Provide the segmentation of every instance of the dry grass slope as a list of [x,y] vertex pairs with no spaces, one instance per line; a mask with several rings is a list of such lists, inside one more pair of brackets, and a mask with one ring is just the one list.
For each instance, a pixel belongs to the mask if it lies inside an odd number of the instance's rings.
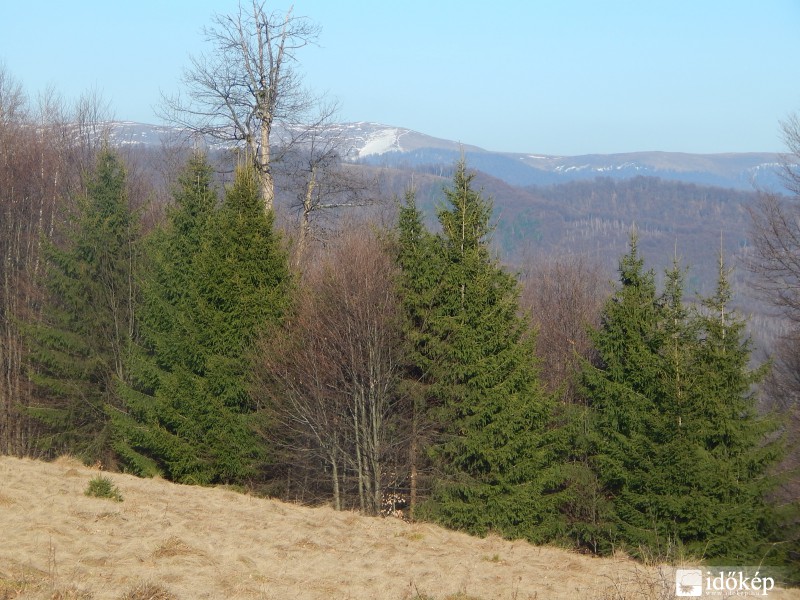
[[[224,489],[181,486],[161,480],[147,480],[120,474],[107,474],[121,491],[123,502],[85,496],[84,489],[97,472],[67,458],[51,463],[0,457],[0,600],[24,599],[49,600],[334,599],[460,600],[535,599],[655,600],[672,597],[671,571],[640,565],[626,558],[596,559],[562,550],[493,538],[479,539],[426,524],[409,524],[398,520],[371,518],[324,508],[306,508],[235,493]],[[769,594],[772,599],[800,598],[800,592],[793,590]]]

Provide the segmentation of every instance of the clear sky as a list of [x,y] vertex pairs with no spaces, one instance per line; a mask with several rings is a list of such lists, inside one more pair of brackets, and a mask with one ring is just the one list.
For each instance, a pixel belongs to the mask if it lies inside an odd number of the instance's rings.
[[[294,14],[306,15],[323,27],[319,47],[304,49],[299,57],[309,86],[340,100],[340,121],[375,121],[493,150],[567,155],[652,150],[699,152],[783,151],[778,122],[800,109],[800,0],[294,0]],[[68,100],[95,89],[111,104],[115,118],[154,123],[161,90],[170,93],[180,90],[180,75],[190,56],[206,49],[201,31],[215,13],[233,13],[239,0],[0,0],[0,63],[32,96],[50,85]],[[289,1],[267,5],[284,11]]]

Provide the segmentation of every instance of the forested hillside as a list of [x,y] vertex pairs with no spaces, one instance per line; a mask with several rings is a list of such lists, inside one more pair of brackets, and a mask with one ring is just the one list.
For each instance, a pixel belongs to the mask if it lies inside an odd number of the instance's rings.
[[[271,32],[265,43],[290,44],[314,34],[300,22],[276,23],[255,4],[252,21],[218,20],[211,32],[223,71],[204,71],[189,79],[191,102],[202,102],[221,89],[235,90],[236,100],[214,104],[216,121],[176,97],[169,106],[174,118],[194,132],[242,142],[232,154],[211,153],[198,142],[143,154],[109,145],[89,98],[70,110],[30,104],[20,85],[0,77],[0,282],[0,449],[7,455],[51,459],[68,454],[105,469],[195,485],[229,485],[279,499],[437,524],[479,536],[491,534],[604,555],[620,550],[642,560],[788,567],[800,557],[796,486],[796,363],[792,336],[782,338],[775,371],[755,353],[747,318],[733,300],[745,283],[731,268],[744,256],[758,279],[762,299],[797,320],[797,222],[787,218],[798,196],[758,195],[645,178],[623,182],[606,179],[547,188],[516,188],[473,172],[464,159],[436,173],[391,171],[343,163],[336,147],[318,135],[325,118],[292,128],[288,139],[269,135],[276,116],[310,117],[297,89],[280,87],[292,79],[230,41]],[[271,92],[245,84],[255,71]],[[209,86],[208,73],[233,79]],[[800,140],[797,125],[786,127],[789,139]]]

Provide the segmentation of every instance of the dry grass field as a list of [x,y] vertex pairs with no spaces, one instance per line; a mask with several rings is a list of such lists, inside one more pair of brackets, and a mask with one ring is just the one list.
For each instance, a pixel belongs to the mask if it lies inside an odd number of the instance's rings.
[[[193,487],[105,472],[121,492],[123,502],[85,496],[87,485],[99,473],[68,458],[49,463],[0,456],[0,599],[96,600],[285,599],[361,599],[434,600],[547,599],[658,600],[674,597],[671,568],[645,567],[626,558],[603,559],[491,537],[479,539],[426,524],[411,524],[395,519],[371,518],[324,508],[307,508],[236,493],[226,489]],[[800,598],[798,589],[769,593],[773,599]]]

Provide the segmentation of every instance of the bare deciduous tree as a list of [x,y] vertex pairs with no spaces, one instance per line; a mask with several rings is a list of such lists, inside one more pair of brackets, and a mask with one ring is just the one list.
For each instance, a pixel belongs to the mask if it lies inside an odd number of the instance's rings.
[[[773,368],[765,381],[765,402],[769,408],[783,413],[783,422],[790,450],[780,468],[796,474],[800,460],[800,445],[796,444],[800,436],[800,117],[793,115],[782,123],[783,138],[788,150],[783,158],[782,171],[783,184],[788,195],[763,191],[754,205],[750,207],[752,252],[748,257],[746,265],[753,274],[752,284],[763,300],[775,307],[786,321],[788,332],[777,340],[771,349],[773,354]],[[779,495],[791,501],[795,499],[800,488],[800,481],[795,475],[786,480]]]
[[31,106],[20,84],[15,82],[4,69],[0,67],[0,453],[18,455],[36,454],[37,425],[28,417],[27,410],[31,401],[31,392],[26,372],[26,343],[20,323],[36,319],[41,307],[40,275],[43,269],[42,247],[44,239],[52,239],[55,221],[63,206],[70,179],[66,174],[71,142],[61,104],[53,93],[43,95],[37,108]]
[[37,402],[29,379],[28,338],[22,323],[35,323],[42,318],[44,292],[42,285],[45,268],[44,249],[48,241],[58,245],[68,230],[56,227],[56,223],[65,221],[74,207],[73,199],[85,190],[85,175],[104,139],[103,121],[107,121],[104,103],[96,93],[85,94],[72,106],[66,105],[52,89],[46,90],[34,104],[24,94],[22,87],[0,66],[0,453],[19,455],[35,455],[42,452],[37,443],[42,428],[30,416],[30,408]]
[[757,202],[750,208],[751,224],[751,237],[755,251],[751,256],[748,266],[757,275],[753,283],[766,300],[780,309],[784,316],[800,325],[800,164],[800,120],[795,115],[782,124],[784,140],[790,152],[784,156],[782,172],[784,185],[790,196],[771,192],[760,193]]
[[282,168],[287,178],[287,188],[296,191],[291,208],[297,211],[299,222],[294,258],[295,267],[299,268],[305,259],[310,244],[316,233],[313,228],[314,222],[324,219],[323,215],[339,209],[370,206],[376,202],[374,192],[377,187],[376,183],[367,179],[358,167],[344,164],[340,155],[340,139],[329,119],[334,109],[327,110],[312,126],[303,127],[292,133],[291,138],[283,147],[292,149],[283,156]]
[[26,99],[21,84],[13,78],[9,72],[0,64],[0,125],[7,125],[19,122],[22,118],[26,116]]
[[396,422],[401,418],[395,387],[398,372],[399,338],[397,303],[391,283],[392,262],[377,239],[362,232],[352,232],[343,236],[312,272],[306,274],[306,286],[293,319],[281,332],[273,333],[262,348],[262,362],[257,374],[259,384],[255,394],[264,398],[273,424],[271,437],[285,452],[295,466],[305,462],[304,468],[316,482],[328,476],[335,508],[342,508],[348,490],[361,510],[373,514],[379,512],[386,476],[399,453]]
[[534,260],[524,274],[521,304],[530,314],[537,333],[537,354],[541,362],[541,372],[542,380],[551,392],[559,391],[565,402],[575,402],[578,398],[575,375],[580,368],[580,358],[591,359],[593,354],[592,343],[589,337],[589,327],[598,325],[602,307],[609,291],[609,286],[599,267],[582,255]]
[[275,194],[272,167],[274,161],[270,137],[274,123],[281,122],[290,125],[301,122],[317,102],[303,86],[296,65],[298,50],[317,41],[320,28],[305,17],[294,15],[292,9],[285,13],[266,12],[263,0],[254,0],[244,8],[241,4],[236,14],[215,16],[212,26],[204,30],[212,52],[191,59],[191,65],[184,73],[183,81],[186,87],[186,96],[165,97],[161,115],[165,119],[195,132],[228,142],[244,143],[260,177],[265,211],[272,208]]

